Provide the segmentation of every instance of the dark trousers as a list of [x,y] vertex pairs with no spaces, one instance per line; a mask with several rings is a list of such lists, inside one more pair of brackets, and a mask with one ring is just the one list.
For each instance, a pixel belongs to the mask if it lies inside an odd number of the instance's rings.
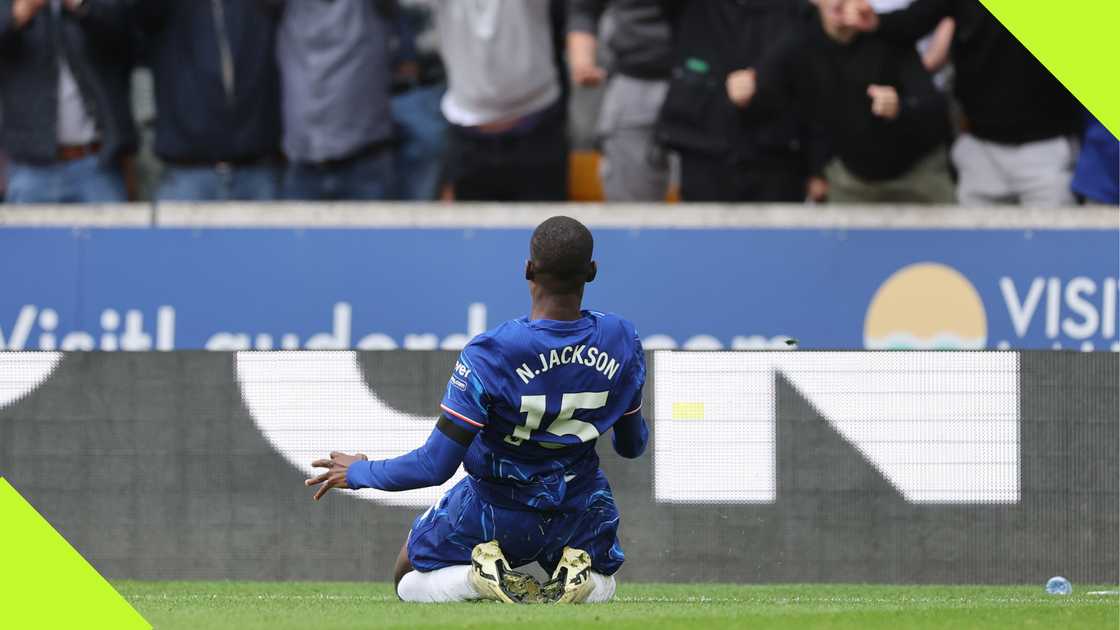
[[447,163],[448,178],[453,187],[456,200],[469,201],[565,201],[567,197],[568,173],[568,145],[564,116],[557,110],[543,116],[532,129],[499,134],[484,135],[456,126],[451,127]]
[[803,172],[780,165],[747,165],[730,163],[724,159],[688,152],[681,152],[681,197],[686,202],[804,202],[807,194],[807,175]]

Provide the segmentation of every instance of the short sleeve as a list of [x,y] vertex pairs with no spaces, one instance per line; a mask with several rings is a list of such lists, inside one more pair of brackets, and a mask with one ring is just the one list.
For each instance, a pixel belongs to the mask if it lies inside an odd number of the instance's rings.
[[482,364],[477,355],[478,349],[468,346],[460,355],[453,369],[440,407],[444,414],[455,423],[472,432],[476,432],[486,426],[489,410],[488,396],[483,381],[484,377],[479,370]]

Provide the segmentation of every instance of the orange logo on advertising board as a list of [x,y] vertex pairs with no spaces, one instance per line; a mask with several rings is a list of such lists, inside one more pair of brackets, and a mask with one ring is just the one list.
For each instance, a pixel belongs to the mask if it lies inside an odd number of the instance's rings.
[[881,285],[872,299],[866,315],[864,329],[864,341],[866,349],[984,349],[987,341],[987,316],[979,293],[969,280],[955,269],[941,263],[923,262],[906,266],[893,274]]

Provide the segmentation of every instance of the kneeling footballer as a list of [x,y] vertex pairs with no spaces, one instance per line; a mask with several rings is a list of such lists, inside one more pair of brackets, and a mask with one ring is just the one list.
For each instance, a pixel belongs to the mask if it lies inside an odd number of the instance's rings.
[[[415,519],[394,571],[398,597],[409,602],[447,602],[488,599],[511,603],[544,602],[592,603],[609,601],[615,593],[615,575],[625,559],[618,537],[620,517],[595,449],[598,437],[613,429],[612,446],[623,458],[638,458],[645,450],[649,433],[640,409],[646,366],[635,326],[619,316],[581,309],[584,286],[596,278],[592,235],[584,225],[568,217],[552,217],[535,228],[525,272],[531,296],[531,315],[507,322],[473,339],[464,349],[452,372],[435,429],[423,446],[401,457],[379,461],[338,453],[312,464],[328,471],[306,482],[317,486],[316,501],[332,488],[398,491],[441,485],[463,464],[468,476],[448,491],[437,504]],[[543,585],[515,569],[537,561],[552,578]]]

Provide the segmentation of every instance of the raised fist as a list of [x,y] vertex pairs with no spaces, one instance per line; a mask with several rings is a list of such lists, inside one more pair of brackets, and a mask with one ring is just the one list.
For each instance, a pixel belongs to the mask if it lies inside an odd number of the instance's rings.
[[745,69],[731,72],[727,77],[726,84],[727,93],[730,100],[738,107],[743,108],[747,107],[753,98],[757,90],[756,77],[756,73],[754,69]]
[[872,84],[868,86],[867,93],[871,100],[871,110],[873,115],[890,120],[895,119],[899,113],[899,97],[897,92],[894,87],[877,85]]
[[867,0],[847,0],[844,5],[843,10],[843,26],[865,32],[871,32],[877,30],[879,26],[879,17]]

